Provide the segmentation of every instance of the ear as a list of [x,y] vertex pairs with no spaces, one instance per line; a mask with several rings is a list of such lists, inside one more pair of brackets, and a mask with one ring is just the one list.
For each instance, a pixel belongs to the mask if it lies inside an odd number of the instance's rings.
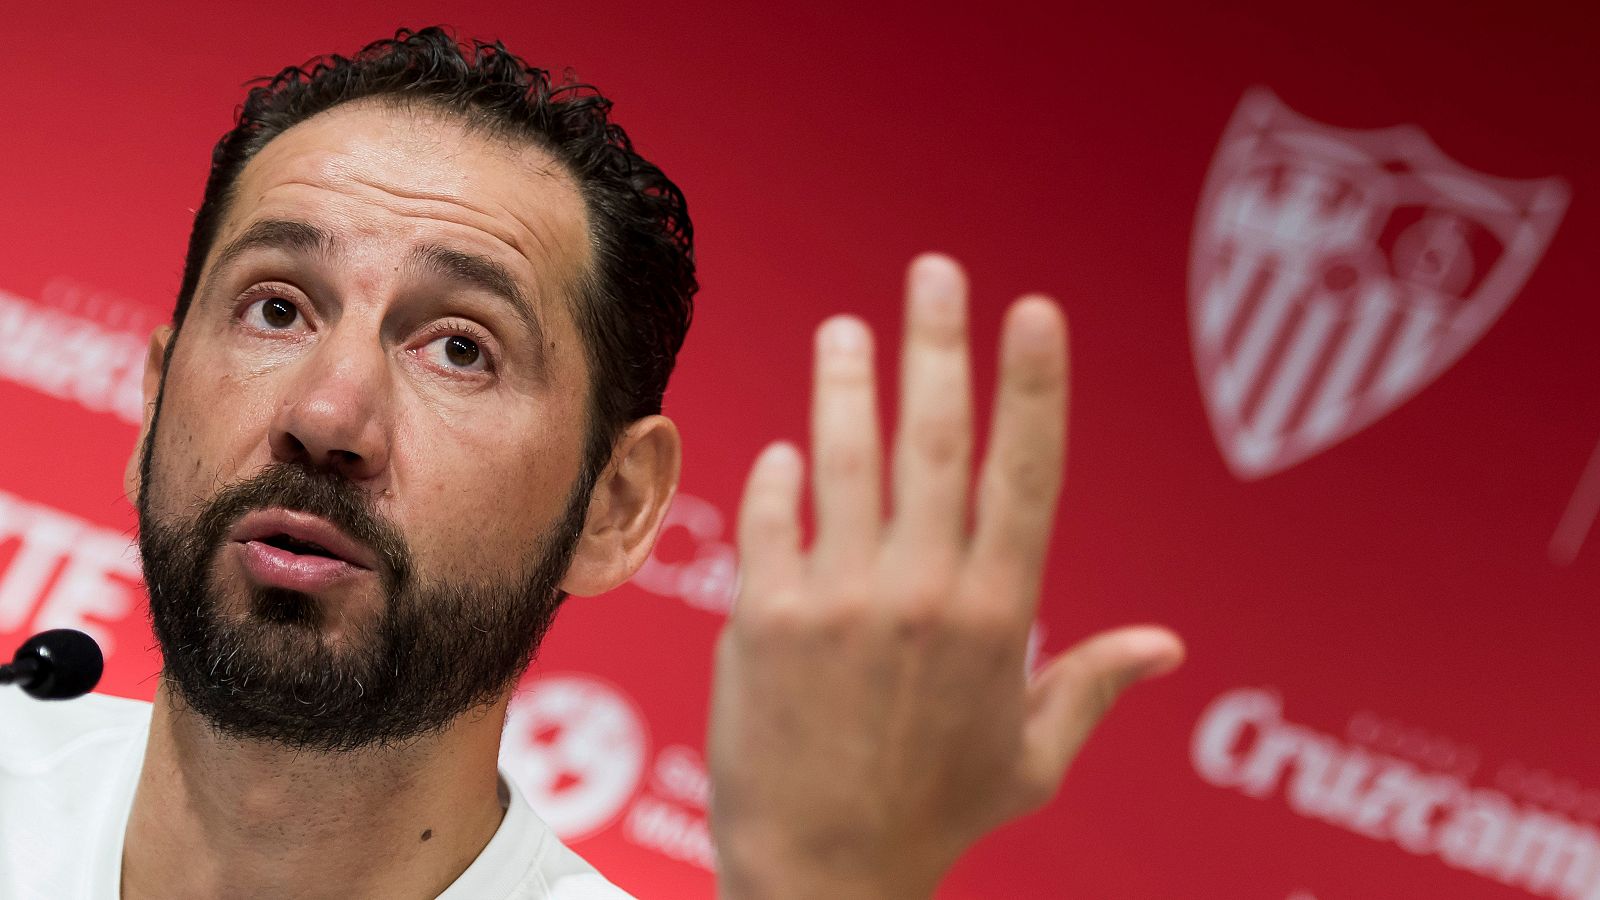
[[619,438],[610,460],[593,492],[584,529],[560,589],[576,596],[592,596],[615,588],[633,575],[647,561],[677,486],[681,461],[681,442],[675,424],[664,416],[654,415],[634,421]]
[[142,457],[145,451],[162,381],[166,348],[173,334],[173,327],[168,324],[157,327],[151,334],[144,368],[142,389],[143,397],[143,416],[139,434],[126,466],[124,476],[125,493],[131,503],[138,505],[139,477]]

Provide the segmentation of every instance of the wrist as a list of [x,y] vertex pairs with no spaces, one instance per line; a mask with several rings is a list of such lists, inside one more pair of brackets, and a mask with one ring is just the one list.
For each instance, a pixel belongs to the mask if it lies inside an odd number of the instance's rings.
[[763,870],[732,871],[729,867],[718,867],[718,900],[850,900],[925,900],[932,897],[934,884],[903,884],[876,874],[869,875],[837,873],[804,866],[776,866]]
[[717,846],[718,900],[923,900],[932,896],[948,864],[935,862],[905,848],[882,848],[881,852],[861,845],[816,846],[800,848],[777,842],[719,838]]

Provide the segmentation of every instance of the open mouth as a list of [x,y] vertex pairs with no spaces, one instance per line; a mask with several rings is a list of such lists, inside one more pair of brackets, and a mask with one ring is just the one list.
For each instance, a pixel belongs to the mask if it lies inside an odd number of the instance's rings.
[[247,513],[233,528],[228,537],[240,548],[248,571],[261,584],[298,590],[312,590],[327,587],[341,580],[377,570],[380,561],[372,547],[356,539],[328,519],[308,513],[280,508],[270,508]]
[[338,555],[316,543],[299,539],[281,533],[257,538],[261,543],[299,555],[319,556],[334,559],[342,559]]

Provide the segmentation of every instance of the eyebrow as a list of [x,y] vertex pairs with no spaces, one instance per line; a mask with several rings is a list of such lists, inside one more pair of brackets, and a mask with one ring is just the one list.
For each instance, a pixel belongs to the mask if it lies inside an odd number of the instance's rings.
[[326,254],[332,248],[333,240],[331,233],[308,223],[290,220],[268,219],[253,223],[239,236],[227,244],[219,253],[213,269],[223,270],[249,251],[276,249],[308,255]]
[[497,261],[484,256],[436,244],[427,244],[415,248],[410,255],[410,262],[423,270],[496,296],[505,302],[530,333],[542,353],[544,331],[532,303],[509,270]]

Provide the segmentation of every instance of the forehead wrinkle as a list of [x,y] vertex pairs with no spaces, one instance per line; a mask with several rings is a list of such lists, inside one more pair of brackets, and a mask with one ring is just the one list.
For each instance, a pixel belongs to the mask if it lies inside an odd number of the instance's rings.
[[[346,171],[337,176],[381,195],[407,201],[402,204],[383,203],[388,212],[407,218],[448,221],[480,231],[511,249],[517,256],[531,264],[536,258],[559,264],[562,260],[562,241],[546,238],[543,230],[558,231],[533,227],[509,208],[498,204],[492,208],[475,204],[459,196],[401,189]],[[560,273],[555,281],[565,289],[576,285],[590,264],[593,248],[589,229],[587,204],[574,189],[573,198],[581,217],[579,224],[581,231],[579,259],[574,271]],[[536,253],[515,231],[502,227],[503,219],[509,219],[521,226],[520,230],[537,249]],[[531,307],[536,320],[529,323],[536,336],[543,332],[536,302]],[[444,215],[439,213],[452,209],[466,210],[472,216]],[[546,301],[540,283],[533,286],[536,301]],[[291,182],[323,190],[329,190],[328,186],[305,181]],[[559,177],[544,169],[537,169],[541,176]]]
[[[541,252],[536,256],[530,254],[527,244],[511,230],[500,227],[501,219],[489,210],[457,198],[394,190],[359,176],[345,174],[342,178],[379,194],[400,199],[403,203],[380,203],[385,212],[405,218],[431,222],[442,221],[472,229],[507,247],[520,259],[530,264],[537,258],[560,264],[560,244],[548,242],[539,230],[530,226],[510,210],[502,207],[503,216],[517,222]],[[320,192],[338,192],[338,188],[326,181],[301,178],[286,178],[269,187],[267,191],[285,187],[301,187]],[[584,251],[573,272],[561,272],[555,282],[565,287],[577,280],[587,268],[592,246],[586,235],[580,244]],[[337,232],[327,230],[328,252],[337,252]],[[541,285],[535,284],[536,300],[543,301]],[[447,214],[450,209],[464,210],[472,215]],[[578,197],[579,207],[587,219],[587,209]],[[580,227],[587,229],[586,220]]]
[[[536,247],[540,256],[554,260],[562,249],[560,240],[552,241],[505,205],[480,206],[459,195],[406,189],[393,185],[385,184],[351,171],[340,171],[339,177],[377,192],[422,206],[456,207],[471,213],[480,221],[467,222],[451,217],[441,217],[477,228],[500,241],[531,261]],[[579,227],[586,239],[589,229],[587,205],[575,189],[571,192],[580,213]],[[429,217],[427,213],[414,209],[393,209],[399,214],[420,217]],[[521,225],[520,236],[515,230],[498,227],[505,218]],[[535,171],[542,177],[556,177],[549,170],[536,167]],[[589,240],[580,241],[586,264]]]
[[[461,241],[427,228],[411,237],[418,243],[429,238],[494,259],[516,276],[540,325],[552,326],[551,315],[567,311],[575,317],[598,251],[590,223],[593,213],[575,173],[553,151],[521,136],[473,128],[454,116],[384,115],[389,123],[376,130],[352,117],[349,123],[328,121],[330,114],[364,116],[362,110],[339,108],[297,125],[272,142],[241,172],[241,195],[254,197],[255,215],[318,213],[317,220],[339,237],[367,222],[379,235],[395,228],[382,217],[456,226],[467,231]],[[299,191],[334,195],[328,199],[294,195]],[[546,340],[556,337],[547,327],[540,329]],[[563,300],[548,310],[540,307]]]

